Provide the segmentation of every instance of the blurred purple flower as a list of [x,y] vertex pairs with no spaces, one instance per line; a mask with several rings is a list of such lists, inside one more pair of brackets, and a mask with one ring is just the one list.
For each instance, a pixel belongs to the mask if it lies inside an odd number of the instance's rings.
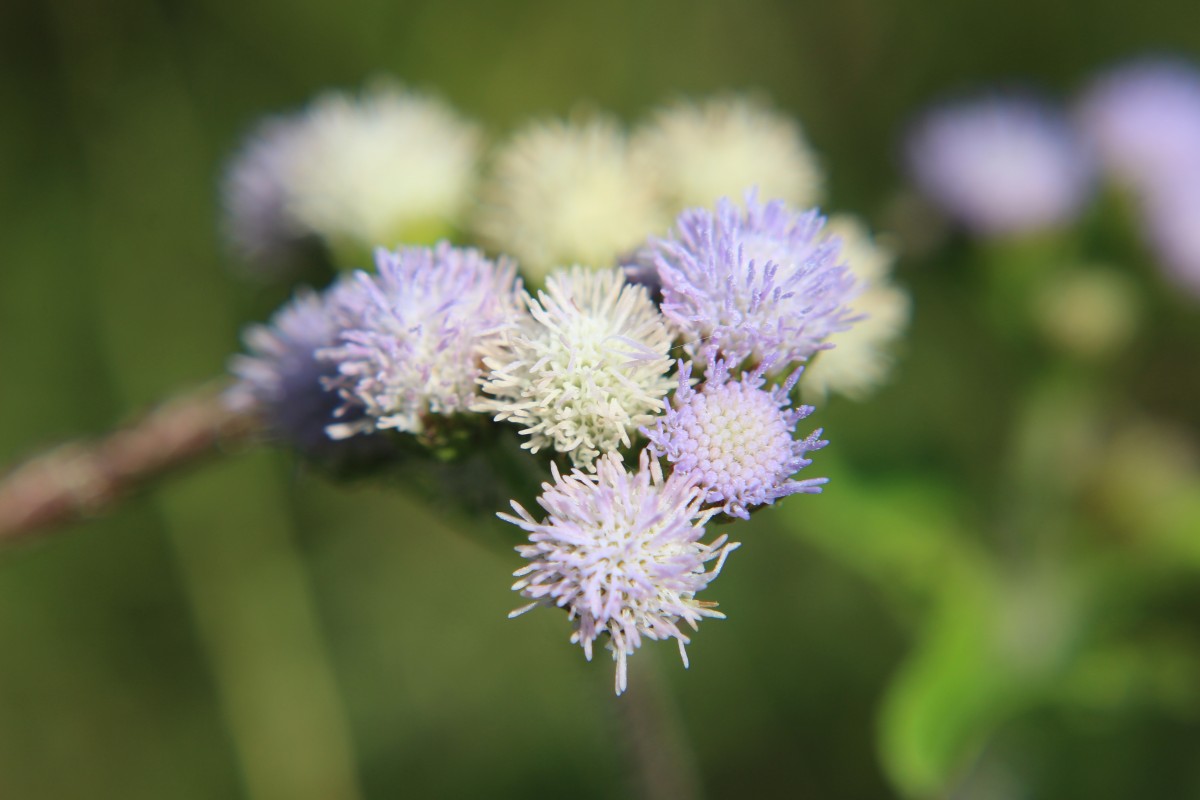
[[715,213],[702,208],[683,211],[667,239],[651,238],[637,260],[653,259],[661,283],[662,311],[684,340],[683,349],[695,359],[723,358],[735,366],[747,358],[760,363],[770,359],[779,370],[811,357],[831,333],[847,329],[854,320],[847,304],[861,289],[848,269],[839,262],[839,241],[822,237],[823,218],[816,209],[798,214],[779,200],[762,204],[752,191],[746,195],[744,211],[728,199],[719,200]]
[[934,108],[916,123],[906,142],[907,165],[920,190],[947,215],[979,234],[998,237],[1023,234],[1068,223],[1078,215],[1091,194],[1092,165],[1081,143],[1065,119],[1054,110],[1028,98],[994,97]]
[[1137,189],[1146,189],[1156,182],[1168,179],[1185,164],[1200,164],[1200,71],[1187,62],[1165,59],[1147,59],[1127,63],[1100,75],[1083,94],[1075,112],[1084,134],[1104,165],[1122,181]]
[[287,277],[304,257],[306,248],[312,241],[311,234],[294,220],[288,207],[289,195],[287,180],[296,158],[299,126],[294,118],[276,117],[267,120],[256,127],[226,167],[221,186],[222,203],[222,227],[225,238],[249,275],[269,280]]
[[671,408],[659,419],[655,430],[641,429],[650,441],[649,449],[655,457],[665,456],[673,465],[673,474],[690,475],[705,492],[705,504],[722,504],[723,513],[748,520],[750,507],[768,504],[795,493],[819,493],[827,477],[794,481],[791,476],[812,462],[805,454],[828,444],[820,439],[821,429],[800,440],[793,439],[796,423],[814,411],[810,405],[792,409],[788,395],[801,374],[798,368],[784,384],[765,391],[763,373],[771,366],[768,360],[738,381],[731,381],[725,362],[710,362],[705,383],[696,391],[689,384],[691,365],[680,362],[679,385]]
[[519,312],[519,286],[513,262],[503,257],[494,263],[476,249],[456,248],[443,241],[433,248],[407,248],[392,252],[381,248],[376,251],[377,275],[355,272],[354,281],[335,308],[342,326],[339,342],[320,351],[320,357],[334,368],[338,377],[330,381],[343,397],[342,422],[330,427],[331,435],[340,438],[375,429],[395,428],[409,433],[422,433],[429,415],[448,415],[466,411],[480,397],[478,390],[482,350]]
[[242,334],[248,354],[233,356],[229,369],[239,380],[227,393],[226,400],[235,407],[260,413],[271,431],[310,460],[338,469],[374,463],[381,457],[394,452],[393,446],[381,437],[362,437],[353,442],[339,442],[327,436],[326,427],[335,421],[334,414],[340,403],[336,393],[326,390],[323,382],[336,375],[335,368],[317,358],[316,352],[337,342],[340,327],[332,312],[332,306],[347,295],[348,281],[344,279],[321,294],[303,288],[266,323],[251,326]]
[[[723,535],[706,545],[700,541],[710,514],[701,511],[702,493],[691,481],[675,476],[664,480],[660,465],[643,450],[636,473],[628,473],[617,454],[607,454],[597,459],[595,475],[577,469],[565,476],[552,464],[553,484],[545,483],[539,503],[548,515],[541,523],[514,501],[516,515],[497,515],[529,533],[529,543],[516,548],[530,563],[513,574],[520,578],[512,588],[533,602],[510,613],[510,619],[540,605],[565,607],[575,628],[570,641],[581,645],[590,661],[595,640],[607,632],[616,667],[615,690],[620,695],[627,687],[627,660],[644,639],[676,638],[684,665],[688,664],[685,647],[690,640],[677,624],[684,621],[694,630],[701,618],[724,618],[714,603],[695,599],[719,573],[728,554],[738,546]],[[715,558],[716,566],[707,572],[704,566]]]
[[1170,280],[1200,299],[1200,169],[1194,168],[1180,175],[1174,180],[1157,182],[1143,197],[1142,212],[1146,237]]

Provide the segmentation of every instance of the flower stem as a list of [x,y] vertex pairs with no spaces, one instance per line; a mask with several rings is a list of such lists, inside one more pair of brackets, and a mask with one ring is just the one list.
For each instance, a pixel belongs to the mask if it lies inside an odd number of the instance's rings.
[[635,796],[650,800],[697,800],[703,796],[695,756],[689,742],[677,707],[662,681],[658,666],[651,657],[631,659],[629,669],[637,674],[630,678],[628,691],[614,700],[624,743],[624,751]]

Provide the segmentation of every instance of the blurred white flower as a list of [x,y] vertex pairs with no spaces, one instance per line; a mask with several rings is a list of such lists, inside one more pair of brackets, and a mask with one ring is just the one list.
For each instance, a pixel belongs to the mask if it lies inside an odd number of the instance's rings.
[[681,102],[661,109],[637,129],[632,139],[632,151],[637,165],[652,176],[667,212],[673,215],[689,207],[712,207],[721,197],[742,198],[748,188],[757,187],[760,196],[781,199],[795,207],[814,206],[820,197],[823,179],[815,157],[797,122],[749,96],[729,95],[712,98],[699,103]]
[[632,163],[624,133],[616,122],[606,117],[594,117],[584,121],[534,123],[519,131],[496,152],[492,173],[483,190],[483,200],[476,219],[476,230],[492,249],[516,257],[524,275],[539,284],[554,267],[577,263],[598,268],[613,266],[620,255],[636,247],[646,236],[666,228],[666,219],[657,206],[649,178]]
[[296,157],[289,160],[288,185],[288,211],[299,224],[329,240],[335,249],[347,245],[365,253],[376,246],[393,247],[399,243],[431,243],[459,227],[476,183],[480,132],[439,99],[408,91],[391,84],[379,84],[356,96],[332,92],[316,99],[297,121]]
[[847,329],[832,333],[828,339],[833,348],[818,352],[806,367],[801,383],[805,398],[823,399],[830,392],[861,400],[886,380],[892,364],[891,348],[907,327],[910,318],[911,300],[907,292],[890,284],[889,278],[894,256],[888,249],[874,242],[865,224],[855,217],[843,215],[829,218],[827,235],[841,238],[843,259],[858,282],[867,288],[852,301],[853,311],[861,317]]

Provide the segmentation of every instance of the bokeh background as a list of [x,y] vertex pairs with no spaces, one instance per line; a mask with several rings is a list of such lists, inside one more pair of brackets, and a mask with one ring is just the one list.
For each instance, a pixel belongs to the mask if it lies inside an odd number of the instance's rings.
[[[1200,518],[1194,454],[1200,435],[1200,304],[1165,285],[1145,252],[1109,230],[1110,218],[1097,211],[1083,223],[1102,258],[1131,275],[1143,304],[1137,342],[1103,368],[1059,369],[1038,345],[995,328],[986,312],[991,252],[944,231],[900,259],[896,280],[913,291],[915,316],[890,385],[863,404],[832,398],[813,417],[833,442],[813,467],[832,479],[824,497],[800,497],[763,512],[736,535],[745,543],[710,592],[730,618],[702,628],[683,672],[670,645],[649,646],[636,656],[678,752],[709,797],[1127,798],[1200,796]],[[317,92],[386,74],[443,96],[498,137],[532,116],[562,115],[583,104],[635,118],[665,100],[729,89],[758,89],[799,119],[827,169],[829,207],[861,214],[878,229],[894,223],[904,183],[897,140],[912,114],[930,101],[983,86],[1022,85],[1065,99],[1098,69],[1132,55],[1164,52],[1200,59],[1200,13],[1192,2],[878,2],[409,2],[21,0],[0,5],[0,460],[10,461],[71,437],[98,433],[167,396],[220,375],[245,323],[265,318],[291,290],[239,281],[219,240],[217,182],[222,164],[261,114],[298,108]],[[611,695],[611,664],[584,662],[560,616],[546,611],[508,622],[513,534],[487,518],[471,522],[403,485],[333,485],[280,450],[237,451],[79,526],[0,553],[0,798],[143,798],[624,797],[636,790],[622,709]]]

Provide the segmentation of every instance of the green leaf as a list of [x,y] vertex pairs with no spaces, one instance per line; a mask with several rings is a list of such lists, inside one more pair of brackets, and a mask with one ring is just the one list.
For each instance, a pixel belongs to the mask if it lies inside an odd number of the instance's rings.
[[938,602],[912,654],[893,681],[885,699],[881,717],[880,746],[884,766],[894,785],[910,798],[940,796],[979,751],[993,727],[1006,716],[1021,699],[1014,675],[998,660],[992,623],[996,617],[998,594],[994,580],[981,570],[965,570],[942,575],[945,581]]

